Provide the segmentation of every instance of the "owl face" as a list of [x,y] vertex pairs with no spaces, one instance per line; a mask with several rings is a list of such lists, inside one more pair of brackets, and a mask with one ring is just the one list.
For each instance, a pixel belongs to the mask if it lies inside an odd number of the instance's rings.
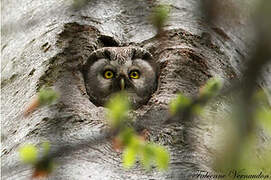
[[84,77],[87,91],[89,95],[90,99],[95,105],[100,106],[104,106],[113,94],[120,91],[127,91],[129,99],[134,108],[136,108],[148,101],[152,94],[157,88],[158,74],[158,67],[152,58],[151,54],[145,50],[141,48],[135,47],[107,47],[98,50],[92,53],[87,62],[84,69]]

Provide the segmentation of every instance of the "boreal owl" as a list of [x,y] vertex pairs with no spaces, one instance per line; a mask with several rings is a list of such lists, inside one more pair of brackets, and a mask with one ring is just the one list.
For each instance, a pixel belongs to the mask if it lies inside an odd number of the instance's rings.
[[130,47],[107,47],[99,49],[93,52],[88,59],[83,69],[84,78],[87,92],[91,101],[97,106],[104,106],[113,94],[120,91],[126,91],[128,95],[130,102],[135,109],[147,102],[153,93],[157,88],[158,81],[159,67],[155,61],[150,53],[142,48],[129,46]]

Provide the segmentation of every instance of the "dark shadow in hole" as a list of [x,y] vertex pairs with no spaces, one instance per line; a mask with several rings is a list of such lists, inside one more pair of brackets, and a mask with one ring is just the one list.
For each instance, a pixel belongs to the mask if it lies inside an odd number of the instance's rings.
[[102,35],[98,38],[98,40],[102,45],[102,47],[119,47],[120,45],[120,43],[116,41],[113,37]]

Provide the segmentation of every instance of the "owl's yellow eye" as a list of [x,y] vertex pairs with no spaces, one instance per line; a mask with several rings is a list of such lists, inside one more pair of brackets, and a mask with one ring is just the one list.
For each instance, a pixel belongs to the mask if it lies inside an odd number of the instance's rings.
[[104,73],[104,78],[107,79],[112,79],[114,75],[114,73],[110,70],[106,70]]
[[140,75],[138,71],[131,71],[129,75],[131,77],[129,78],[135,79],[139,79]]

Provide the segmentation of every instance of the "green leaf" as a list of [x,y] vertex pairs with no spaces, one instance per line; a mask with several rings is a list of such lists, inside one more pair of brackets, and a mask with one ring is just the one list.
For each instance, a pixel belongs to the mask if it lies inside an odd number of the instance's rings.
[[128,168],[132,167],[135,163],[136,159],[136,152],[134,148],[128,147],[124,150],[123,155],[123,161],[124,167]]
[[151,21],[154,26],[158,29],[160,29],[164,26],[166,22],[169,18],[170,8],[170,6],[166,5],[160,5],[156,6],[153,10],[153,13],[151,15]]
[[169,107],[170,105],[169,109],[171,114],[174,115],[177,113],[180,108],[184,108],[190,105],[191,104],[191,100],[187,97],[181,94],[180,93],[177,97],[177,98],[174,99],[170,102]]
[[24,163],[33,164],[35,164],[37,162],[38,152],[37,148],[33,145],[25,145],[19,149],[19,154],[21,158]]
[[[122,141],[124,146],[129,146],[132,142],[134,138],[135,134],[134,130],[131,128],[126,128],[120,132],[119,136],[121,140]],[[135,143],[134,141],[133,143]]]
[[128,112],[130,108],[130,103],[129,103],[127,95],[124,93],[118,93],[110,99],[106,106],[109,110],[107,114],[107,118],[109,121],[110,125],[114,128],[118,127],[119,126],[127,120],[128,120]]
[[197,104],[196,104],[192,107],[192,111],[194,115],[195,114],[199,115],[203,113],[203,107],[201,105]]
[[49,142],[43,142],[42,145],[45,157],[47,154],[48,156],[48,154],[50,150],[50,146],[51,146]]
[[202,88],[200,92],[200,95],[206,97],[206,98],[210,98],[216,96],[221,89],[222,87],[222,83],[221,79],[215,77],[210,79],[209,79],[206,84]]
[[40,90],[38,94],[38,98],[40,103],[40,105],[49,105],[56,101],[59,97],[59,94],[57,92],[50,88],[44,88]]
[[166,170],[168,168],[169,160],[169,154],[167,150],[163,147],[161,146],[157,146],[157,145],[152,149],[154,149],[156,161],[157,165],[160,170]]
[[151,167],[151,165],[154,159],[153,145],[149,144],[146,144],[143,148],[142,146],[141,162],[145,169],[149,170]]

